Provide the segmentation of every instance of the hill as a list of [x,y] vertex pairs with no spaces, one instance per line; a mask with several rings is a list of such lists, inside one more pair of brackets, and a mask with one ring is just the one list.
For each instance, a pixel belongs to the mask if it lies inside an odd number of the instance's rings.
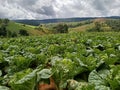
[[51,19],[37,20],[12,20],[19,23],[27,24],[32,25],[33,25],[37,26],[41,24],[55,23],[66,22],[77,22],[87,20],[93,19],[95,18],[91,18],[87,17],[89,18],[67,18],[55,19]]
[[110,19],[101,18],[97,19],[94,19],[89,22],[90,21],[83,22],[85,23],[81,22],[82,23],[84,24],[73,27],[68,30],[71,32],[79,32],[84,31],[93,32],[97,32],[95,31],[100,32],[106,32],[110,31],[108,32],[112,31],[119,32],[120,30],[120,19]]
[[[120,31],[120,19],[115,18],[117,19],[105,18],[96,18],[98,19],[84,20],[86,21],[74,22],[62,22],[66,24],[67,24],[69,28],[69,32],[71,33],[72,32],[79,32],[83,31],[81,32],[85,31],[92,32],[97,32],[95,31],[100,32],[98,31],[102,32],[115,31],[119,32],[117,31]],[[48,23],[50,24],[46,24],[46,28],[47,27],[52,30],[51,28],[56,26],[56,25],[60,23]]]
[[[6,27],[7,33],[5,30],[6,35],[10,34],[11,33],[16,35],[17,33],[17,36],[21,36],[20,34],[20,30],[24,30],[25,32],[22,31],[22,34],[27,35],[36,36],[48,34],[63,33],[67,33],[63,31],[66,29],[68,33],[77,32],[97,32],[95,31],[100,32],[101,32],[105,31],[103,32],[114,31],[120,31],[120,18],[118,17],[109,17],[103,18],[104,17],[100,18],[90,18],[92,19],[88,18],[87,18],[80,19],[84,21],[78,21],[80,20],[79,18],[77,22],[77,18],[72,19],[67,19],[69,20],[65,19],[69,22],[62,22],[63,21],[60,19],[59,19],[57,23],[47,23],[44,19],[45,23],[43,24],[41,24],[37,26],[24,24],[25,23],[20,23],[12,21],[7,22],[7,25],[6,23],[5,25],[6,21],[4,21],[4,19],[0,21],[0,29],[1,29],[3,25]],[[61,20],[61,21],[60,23],[59,21]],[[76,21],[72,22],[74,20]],[[36,22],[35,20],[34,24]],[[1,22],[5,22],[3,23],[1,23]],[[110,19],[113,18],[115,19]],[[29,34],[24,34],[27,33]],[[70,21],[71,20],[71,22],[68,21]],[[68,27],[68,31],[67,29]],[[2,31],[1,33],[3,33]]]
[[19,23],[27,24],[32,25],[33,25],[37,26],[41,24],[55,23],[66,22],[78,22],[87,20],[91,20],[100,18],[113,19],[120,19],[120,16],[111,16],[109,17],[84,17],[78,18],[80,17],[76,18],[65,18],[51,19],[37,20],[26,20],[28,19],[20,20],[12,20]]
[[43,35],[45,33],[43,31],[39,30],[36,29],[36,26],[29,25],[17,23],[12,21],[8,24],[7,28],[8,30],[13,31],[18,33],[19,31],[19,30],[23,29],[21,30],[26,30],[29,34],[30,35]]
[[6,19],[0,19],[1,20],[0,27],[0,28],[4,26],[6,28],[7,32],[6,31],[7,35],[9,33],[13,33],[17,35],[18,37],[19,35],[20,30],[24,30],[27,31],[28,34],[33,36],[36,35],[34,36],[38,35],[41,35],[49,33],[49,31],[45,28],[43,27],[41,27],[45,29],[44,30],[40,30],[39,27],[39,26],[28,25],[26,24],[19,23],[12,21],[9,20],[7,24],[5,24],[4,20]]
[[32,30],[36,27],[35,26],[22,24],[11,21],[10,21],[7,26],[7,29],[13,31],[17,32],[21,29],[28,30]]

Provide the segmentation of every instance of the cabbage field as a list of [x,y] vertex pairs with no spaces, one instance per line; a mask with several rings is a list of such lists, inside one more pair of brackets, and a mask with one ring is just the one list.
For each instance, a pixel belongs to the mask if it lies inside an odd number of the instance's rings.
[[29,37],[6,38],[0,38],[0,90],[38,90],[38,86],[41,82],[48,83],[49,83],[49,77],[51,77],[52,76],[59,90],[120,90],[120,33],[111,32],[107,32],[103,33],[79,33],[59,34],[47,35],[36,37],[29,36]]

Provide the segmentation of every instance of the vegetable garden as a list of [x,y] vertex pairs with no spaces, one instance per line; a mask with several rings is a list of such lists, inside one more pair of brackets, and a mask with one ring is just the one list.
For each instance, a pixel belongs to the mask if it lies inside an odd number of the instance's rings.
[[114,33],[107,32],[105,33],[75,33],[65,34],[49,35],[38,37],[29,37],[7,38],[1,38],[0,41],[0,90],[38,90],[38,86],[41,82],[48,83],[49,83],[49,78],[52,76],[59,90],[119,90],[120,88],[120,33]]

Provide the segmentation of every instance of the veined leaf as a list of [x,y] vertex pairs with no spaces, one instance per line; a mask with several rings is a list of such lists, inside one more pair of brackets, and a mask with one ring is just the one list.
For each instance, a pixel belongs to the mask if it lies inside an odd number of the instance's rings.
[[33,72],[29,69],[27,70],[26,70],[22,72],[17,73],[12,77],[14,78],[10,80],[10,85],[12,89],[13,90],[34,90],[35,89],[36,81],[37,80],[36,77],[36,73],[34,70]]
[[[97,90],[110,90],[109,84],[108,80],[110,79],[110,75],[111,75],[109,70],[105,69],[101,70],[97,72],[96,70],[94,70],[89,74],[88,82],[95,85],[95,89]],[[101,89],[101,88],[102,88],[103,89]]]
[[0,90],[10,90],[8,87],[4,86],[0,86]]

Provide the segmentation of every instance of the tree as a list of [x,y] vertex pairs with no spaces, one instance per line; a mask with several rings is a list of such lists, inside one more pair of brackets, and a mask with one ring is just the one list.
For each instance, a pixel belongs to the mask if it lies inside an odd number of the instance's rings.
[[120,19],[118,20],[107,20],[106,23],[111,29],[113,31],[120,31]]
[[95,30],[99,32],[101,31],[101,24],[99,22],[95,22]]
[[54,28],[56,33],[68,33],[68,25],[66,24],[59,24],[55,27]]
[[43,25],[40,25],[35,28],[35,29],[41,31],[45,31],[43,29]]
[[7,32],[7,37],[17,37],[17,33],[15,32],[11,32],[9,29]]
[[68,25],[66,23],[64,26],[64,30],[63,31],[64,33],[68,33]]
[[9,22],[9,19],[5,18],[4,20],[3,18],[3,23],[7,26]]
[[28,32],[25,30],[21,29],[20,31],[19,29],[19,34],[23,36],[29,36]]
[[0,24],[2,24],[2,19],[0,19]]
[[3,24],[0,28],[0,36],[6,36],[7,34],[6,26],[4,25]]
[[12,33],[9,29],[7,32],[7,37],[11,37],[12,35]]
[[94,25],[94,27],[90,28],[87,29],[88,32],[100,32],[104,31],[102,26],[100,22],[95,22]]
[[15,32],[14,31],[11,35],[11,37],[17,37],[17,33]]

